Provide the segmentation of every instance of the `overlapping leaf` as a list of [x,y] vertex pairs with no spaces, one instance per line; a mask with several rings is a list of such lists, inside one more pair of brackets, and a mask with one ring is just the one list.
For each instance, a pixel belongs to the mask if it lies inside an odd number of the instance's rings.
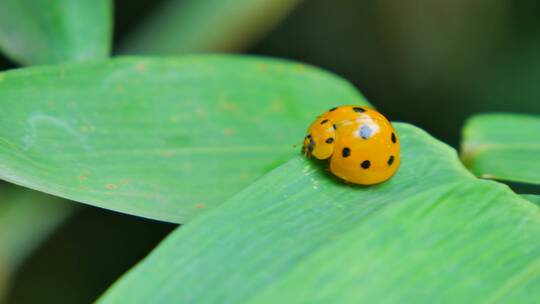
[[121,48],[122,53],[133,54],[169,54],[201,52],[232,51],[244,47],[263,34],[278,22],[300,1],[298,0],[170,0],[164,2],[148,19],[143,21],[141,28],[134,31],[123,44]]
[[524,198],[537,205],[540,206],[540,195],[536,195],[528,194],[526,195],[522,195]]
[[71,61],[78,61],[106,57],[109,53],[112,29],[111,14],[111,2],[107,0],[80,1],[66,0],[45,1],[39,0],[1,0],[0,5],[0,49],[15,61],[24,64],[47,64]]
[[462,145],[462,158],[467,167],[474,173],[480,177],[527,183],[540,185],[540,116],[516,114],[504,114],[486,114],[475,116],[466,123],[464,130],[464,137]]
[[54,231],[56,227],[62,223],[74,210],[73,206],[56,197],[25,189],[13,188],[9,189],[0,187],[0,302],[2,302],[3,290],[8,283],[8,279],[27,256],[31,254],[36,247]]
[[0,178],[45,192],[102,207],[161,220],[184,222],[199,212],[209,209],[243,188],[259,176],[288,159],[298,151],[307,126],[316,115],[336,104],[366,102],[348,82],[320,70],[300,64],[268,59],[221,56],[192,56],[194,57],[158,59],[131,58],[91,63],[27,69],[0,74]]
[[402,165],[396,176],[382,184],[370,187],[346,185],[334,179],[321,167],[299,156],[268,174],[221,206],[180,228],[161,244],[153,253],[118,282],[101,299],[102,303],[148,302],[213,303],[396,303],[404,302],[421,303],[447,302],[472,303],[525,303],[540,298],[540,209],[513,193],[504,185],[475,178],[461,164],[454,151],[415,127],[397,124],[402,146]]
[[10,267],[14,268],[26,258],[28,254],[32,252],[35,246],[44,238],[71,213],[74,208],[59,198],[34,191],[18,191],[21,189],[15,188],[8,191],[3,191],[1,195],[2,199],[0,203],[0,255],[9,262]]

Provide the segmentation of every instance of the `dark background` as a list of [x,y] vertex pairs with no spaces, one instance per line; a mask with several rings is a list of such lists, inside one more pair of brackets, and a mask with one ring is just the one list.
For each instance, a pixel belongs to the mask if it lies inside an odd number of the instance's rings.
[[[369,1],[349,0],[305,0],[276,28],[243,53],[286,58],[304,62],[325,68],[352,81],[374,105],[392,120],[408,122],[420,126],[439,139],[457,148],[461,129],[466,118],[478,112],[503,111],[540,114],[540,3],[535,0],[512,1],[502,0],[443,0],[439,1],[423,0],[396,1],[388,0]],[[7,303],[76,303],[93,301],[117,278],[143,257],[176,226],[129,216],[93,207],[84,206],[27,260],[16,276]],[[115,5],[115,45],[120,44],[125,36],[163,1],[139,0],[116,0]],[[0,57],[0,67],[4,69],[17,67],[5,58]]]

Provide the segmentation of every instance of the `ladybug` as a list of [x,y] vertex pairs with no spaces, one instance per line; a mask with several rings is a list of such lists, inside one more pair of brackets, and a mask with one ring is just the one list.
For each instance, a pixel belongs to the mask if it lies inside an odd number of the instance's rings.
[[395,130],[390,122],[379,112],[367,107],[348,105],[333,108],[324,113],[313,122],[308,129],[308,135],[304,138],[303,151],[306,156],[313,156],[318,159],[329,159],[331,172],[335,175],[347,182],[363,185],[371,185],[386,181],[395,174],[400,164],[400,144]]

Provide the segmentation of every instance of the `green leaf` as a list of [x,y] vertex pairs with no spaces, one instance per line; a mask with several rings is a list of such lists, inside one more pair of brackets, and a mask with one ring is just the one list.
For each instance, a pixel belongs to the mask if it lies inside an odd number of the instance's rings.
[[368,187],[348,185],[330,177],[323,167],[299,156],[271,172],[219,207],[178,229],[144,260],[114,285],[101,299],[102,303],[154,302],[159,303],[395,303],[406,301],[413,303],[437,303],[446,302],[469,303],[491,302],[524,303],[540,298],[540,210],[513,193],[504,185],[475,178],[461,164],[454,150],[432,138],[420,129],[404,124],[396,124],[402,148],[402,165],[395,177],[380,185]]
[[466,122],[463,135],[462,152],[462,158],[466,166],[479,177],[535,184],[540,185],[540,116],[500,113],[502,114],[484,114],[476,116]]
[[535,204],[539,206],[540,206],[540,195],[526,194],[525,195],[521,195],[522,197]]
[[0,303],[5,293],[9,279],[26,258],[48,237],[55,231],[74,210],[74,206],[58,198],[38,192],[20,188],[8,189],[0,188]]
[[131,214],[173,222],[185,222],[196,214],[219,204],[266,172],[299,153],[304,133],[315,116],[337,104],[366,103],[354,87],[342,79],[317,69],[300,64],[276,60],[230,56],[191,56],[183,58],[154,59],[130,58],[91,63],[24,69],[0,74],[0,104],[0,178],[34,189],[86,203]]
[[138,54],[168,54],[202,52],[231,51],[240,49],[248,45],[275,25],[300,1],[296,0],[169,0],[159,7],[135,32],[130,35],[121,48],[121,53]]
[[0,48],[3,52],[14,60],[25,65],[34,64],[49,64],[70,61],[79,61],[107,57],[109,53],[111,37],[111,4],[109,0],[76,1],[69,0],[44,1],[40,0],[1,0],[0,5]]

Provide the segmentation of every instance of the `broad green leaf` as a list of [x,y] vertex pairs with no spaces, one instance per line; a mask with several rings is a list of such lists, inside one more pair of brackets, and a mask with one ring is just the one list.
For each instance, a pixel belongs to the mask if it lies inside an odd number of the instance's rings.
[[10,277],[27,257],[73,212],[74,206],[56,197],[25,189],[14,188],[16,189],[0,189],[0,302],[2,302]]
[[147,21],[143,21],[141,27],[131,34],[121,48],[121,53],[138,54],[167,54],[201,52],[232,51],[240,49],[249,44],[277,24],[300,0],[294,0],[168,0],[152,14]]
[[535,184],[540,185],[540,116],[516,114],[502,114],[486,114],[475,116],[466,123],[463,134],[462,153],[462,158],[465,164],[472,172],[480,177]]
[[317,69],[300,64],[276,60],[230,56],[191,56],[183,58],[152,59],[148,58],[127,58],[100,62],[25,69],[0,74],[0,152],[0,178],[34,189],[78,201],[127,213],[173,222],[185,222],[198,213],[213,207],[237,192],[267,171],[298,153],[305,131],[315,116],[337,104],[366,103],[354,87],[342,79]]
[[521,303],[540,298],[540,210],[513,193],[504,185],[475,178],[462,167],[454,150],[432,138],[420,129],[404,124],[396,124],[402,147],[402,165],[395,177],[380,185],[368,187],[347,185],[330,177],[324,167],[298,156],[271,172],[219,207],[178,229],[144,260],[116,283],[101,299],[102,303],[399,303],[439,303],[443,302],[466,303],[494,302]]
[[80,1],[66,0],[45,1],[41,0],[1,0],[0,5],[0,48],[3,52],[14,60],[25,65],[32,64],[47,64],[71,61],[79,61],[107,57],[109,53],[111,37],[111,2],[107,0]]

